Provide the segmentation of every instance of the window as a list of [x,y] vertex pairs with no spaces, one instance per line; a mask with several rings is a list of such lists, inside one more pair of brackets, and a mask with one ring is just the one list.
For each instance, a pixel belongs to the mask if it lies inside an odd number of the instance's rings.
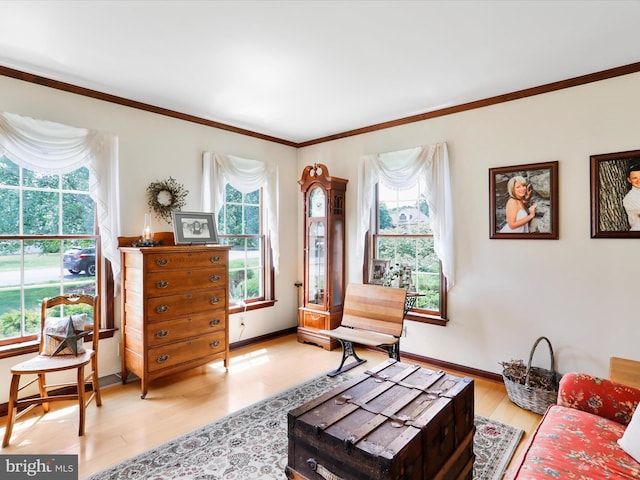
[[446,291],[440,261],[434,250],[434,240],[429,221],[429,208],[427,204],[424,186],[419,182],[415,187],[407,189],[392,188],[379,181],[377,186],[375,210],[376,215],[372,238],[373,242],[372,258],[388,260],[390,264],[410,267],[412,284],[420,295],[417,299],[409,317],[413,320],[422,320],[435,317],[441,319],[446,318]]
[[2,208],[0,215],[0,345],[7,345],[36,339],[40,323],[40,307],[42,298],[77,292],[96,295],[96,247],[95,204],[89,195],[89,171],[85,166],[66,174],[44,173],[23,168],[2,155],[0,159],[0,204]]
[[229,256],[229,291],[230,303],[238,304],[242,301],[249,303],[265,300],[265,276],[266,272],[265,249],[266,238],[263,232],[261,189],[244,194],[227,183],[225,190],[225,199],[218,216],[218,224],[220,243],[232,246]]

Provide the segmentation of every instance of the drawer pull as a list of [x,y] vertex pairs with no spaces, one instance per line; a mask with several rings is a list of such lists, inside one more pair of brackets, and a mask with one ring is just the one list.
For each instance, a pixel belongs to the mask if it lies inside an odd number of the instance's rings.
[[221,256],[217,255],[215,255],[210,257],[210,261],[213,263],[217,263],[218,262],[221,260]]
[[217,326],[221,323],[220,319],[215,319],[210,321],[210,326],[213,327]]
[[156,357],[156,362],[161,364],[162,363],[166,362],[169,358],[169,355],[165,354],[163,354]]
[[168,287],[169,283],[166,281],[163,280],[156,282],[156,288],[160,289],[164,289]]
[[220,281],[221,277],[218,275],[211,275],[213,276],[209,277],[210,281],[213,283]]
[[220,298],[216,296],[217,297],[211,297],[210,300],[210,304],[214,305],[220,302]]
[[169,335],[169,331],[165,329],[161,330],[156,333],[156,337],[159,338],[164,338],[168,336]]
[[156,305],[155,311],[158,313],[164,313],[168,311],[169,307],[166,305],[158,305],[157,307]]
[[155,263],[159,266],[164,266],[168,264],[168,260],[165,258],[161,258],[163,257],[156,259]]
[[220,344],[220,340],[217,339],[210,343],[210,347],[213,348],[215,348],[219,346]]

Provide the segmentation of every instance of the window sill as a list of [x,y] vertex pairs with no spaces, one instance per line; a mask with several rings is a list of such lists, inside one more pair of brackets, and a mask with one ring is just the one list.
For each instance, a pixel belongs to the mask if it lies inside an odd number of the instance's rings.
[[446,326],[448,322],[448,319],[440,317],[435,315],[421,314],[413,312],[409,312],[405,317],[405,320],[415,321],[416,322],[437,325],[442,326]]
[[[38,353],[39,341],[37,340],[29,341],[0,347],[0,359],[9,358],[32,353]],[[115,329],[105,329],[100,331],[100,339],[110,338],[114,336]]]
[[234,306],[229,306],[229,314],[235,314],[258,309],[265,308],[273,306],[276,302],[276,300],[265,300],[263,301],[259,301],[247,303],[246,307]]

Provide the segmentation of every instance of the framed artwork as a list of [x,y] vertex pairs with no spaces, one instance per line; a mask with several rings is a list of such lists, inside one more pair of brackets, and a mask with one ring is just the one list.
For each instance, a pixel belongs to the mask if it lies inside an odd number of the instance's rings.
[[216,225],[213,213],[171,211],[175,240],[175,244],[215,244],[219,243]]
[[640,150],[597,155],[590,156],[591,190],[591,238],[640,238]]
[[489,169],[490,239],[558,239],[558,161],[494,168]]
[[386,274],[388,270],[390,261],[381,259],[373,259],[369,283],[379,285],[383,285]]

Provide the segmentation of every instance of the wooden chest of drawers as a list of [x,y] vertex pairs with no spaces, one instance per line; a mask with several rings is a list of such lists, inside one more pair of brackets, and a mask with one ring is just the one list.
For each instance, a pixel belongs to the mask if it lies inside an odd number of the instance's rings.
[[146,396],[150,382],[161,377],[221,359],[227,368],[229,355],[228,314],[228,252],[231,247],[215,246],[168,246],[164,247],[121,247],[122,263],[122,377],[125,382],[131,372],[141,379],[142,399]]

